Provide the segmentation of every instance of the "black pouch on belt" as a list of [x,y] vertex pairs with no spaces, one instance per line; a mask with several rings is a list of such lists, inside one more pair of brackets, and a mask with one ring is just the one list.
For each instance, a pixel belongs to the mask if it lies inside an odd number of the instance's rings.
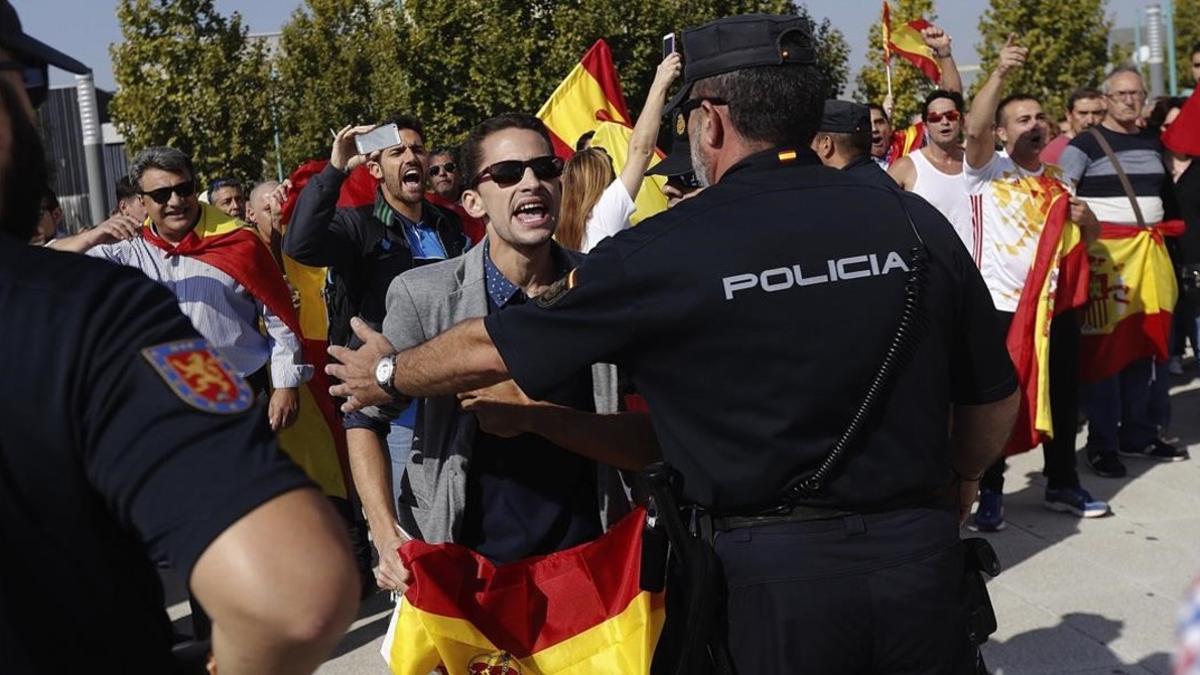
[[995,577],[1000,573],[1001,567],[998,557],[989,542],[982,538],[969,538],[963,540],[964,552],[964,581],[967,597],[968,623],[967,627],[969,636],[974,645],[982,645],[997,628],[997,620],[987,589],[984,575]]

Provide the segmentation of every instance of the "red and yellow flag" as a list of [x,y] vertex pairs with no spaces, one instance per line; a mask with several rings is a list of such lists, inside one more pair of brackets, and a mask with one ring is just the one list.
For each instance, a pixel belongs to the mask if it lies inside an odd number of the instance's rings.
[[1133,361],[1150,356],[1163,360],[1167,359],[1173,310],[1178,294],[1174,271],[1163,237],[1181,235],[1185,229],[1182,220],[1170,220],[1151,227],[1102,223],[1100,238],[1089,247],[1089,262],[1091,278],[1089,300],[1081,322],[1080,373],[1083,381],[1097,381],[1116,374]]
[[448,675],[556,675],[592,673],[647,674],[666,613],[662,594],[641,590],[640,575],[645,509],[636,509],[597,540],[566,550],[497,567],[475,552],[454,544],[432,545],[413,540],[400,548],[401,557],[415,580],[395,610],[381,652],[395,675],[426,675],[437,668]]
[[[627,163],[629,142],[632,135],[632,128],[613,122],[602,122],[597,126],[595,135],[592,140],[592,146],[604,148],[611,159],[615,173],[619,175]],[[666,182],[666,178],[661,176],[646,176],[634,202],[636,209],[630,220],[635,225],[642,220],[666,210],[667,201],[662,189]],[[662,160],[662,153],[656,149],[648,166],[652,167]]]
[[585,133],[596,129],[600,122],[611,121],[626,125],[632,125],[632,119],[624,99],[610,49],[603,39],[597,40],[554,91],[536,115],[543,121],[550,131],[556,154],[566,161],[573,154],[575,141]]
[[1178,154],[1195,157],[1200,155],[1200,87],[1196,87],[1191,95],[1182,108],[1177,118],[1162,135],[1162,142],[1168,149]]
[[908,154],[925,146],[926,142],[926,126],[923,121],[919,121],[901,130],[894,131],[889,148],[888,159],[889,164]]
[[1049,364],[1051,322],[1056,315],[1085,304],[1088,299],[1088,271],[1086,250],[1079,227],[1068,220],[1069,200],[1064,187],[1056,187],[1046,179],[1047,194],[1056,195],[1047,202],[1050,206],[1039,240],[1034,262],[1026,281],[1007,336],[1007,347],[1015,368],[1021,393],[1021,403],[1015,428],[1005,452],[1009,455],[1024,452],[1054,435],[1050,397]]
[[885,62],[890,62],[891,53],[898,54],[919,69],[927,78],[935,83],[939,83],[941,78],[941,68],[933,50],[926,45],[922,37],[922,31],[930,25],[925,19],[919,18],[903,24],[894,30],[892,29],[889,3],[885,0],[883,4],[883,23]]

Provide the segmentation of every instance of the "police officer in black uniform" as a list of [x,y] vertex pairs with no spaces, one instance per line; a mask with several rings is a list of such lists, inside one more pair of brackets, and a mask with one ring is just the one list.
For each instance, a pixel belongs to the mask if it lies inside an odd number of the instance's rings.
[[352,407],[387,398],[372,376],[376,360],[394,359],[393,385],[404,395],[429,395],[470,388],[510,376],[535,400],[583,364],[610,360],[627,368],[648,405],[665,459],[683,474],[683,495],[707,514],[728,586],[728,636],[734,663],[741,673],[958,673],[974,669],[961,592],[964,553],[957,533],[984,469],[1000,453],[1016,415],[1016,382],[984,283],[948,222],[927,203],[822,166],[808,147],[823,115],[813,39],[796,17],[751,15],[723,19],[683,33],[685,84],[680,96],[698,178],[710,185],[704,192],[600,244],[579,268],[528,306],[463,324],[419,347],[393,355],[383,338],[362,329],[362,350],[331,349],[343,365],[331,367]]
[[899,189],[897,183],[875,163],[870,154],[871,138],[870,114],[868,106],[854,102],[830,99],[825,101],[820,126],[811,144],[812,149],[826,166],[841,169],[870,184],[891,189]]
[[166,561],[187,580],[216,622],[213,647],[221,673],[311,672],[325,659],[354,617],[359,580],[339,520],[301,470],[277,450],[263,410],[255,406],[248,385],[209,348],[179,310],[173,294],[135,270],[91,258],[28,245],[39,216],[39,198],[47,178],[42,148],[29,115],[50,65],[85,73],[86,67],[25,34],[10,3],[0,4],[0,109],[0,349],[0,627],[0,670],[7,674],[88,672],[175,673],[181,666],[172,656],[172,631],[155,562]]

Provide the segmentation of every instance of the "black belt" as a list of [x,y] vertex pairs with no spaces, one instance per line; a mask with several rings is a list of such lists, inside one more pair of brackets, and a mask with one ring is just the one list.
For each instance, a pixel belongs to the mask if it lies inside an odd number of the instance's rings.
[[853,512],[838,509],[817,507],[802,505],[788,505],[777,509],[756,514],[722,516],[714,514],[707,514],[712,522],[712,530],[717,531],[726,531],[743,528],[790,523],[830,519],[853,515]]

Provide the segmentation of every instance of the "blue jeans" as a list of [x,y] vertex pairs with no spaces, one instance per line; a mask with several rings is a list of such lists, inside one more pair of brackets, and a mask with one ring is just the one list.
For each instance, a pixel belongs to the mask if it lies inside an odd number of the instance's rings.
[[415,425],[417,404],[413,402],[392,422],[386,441],[391,464],[393,497],[398,500],[401,493],[402,478],[411,451]]
[[[1116,375],[1084,386],[1084,402],[1088,420],[1088,449],[1093,452],[1114,453],[1119,449],[1140,450],[1152,442],[1158,436],[1158,421],[1155,414],[1161,417],[1161,411],[1155,410],[1154,381],[1156,370],[1153,357],[1132,362]],[[1160,376],[1165,383],[1165,370]],[[1161,406],[1161,392],[1157,403]]]

